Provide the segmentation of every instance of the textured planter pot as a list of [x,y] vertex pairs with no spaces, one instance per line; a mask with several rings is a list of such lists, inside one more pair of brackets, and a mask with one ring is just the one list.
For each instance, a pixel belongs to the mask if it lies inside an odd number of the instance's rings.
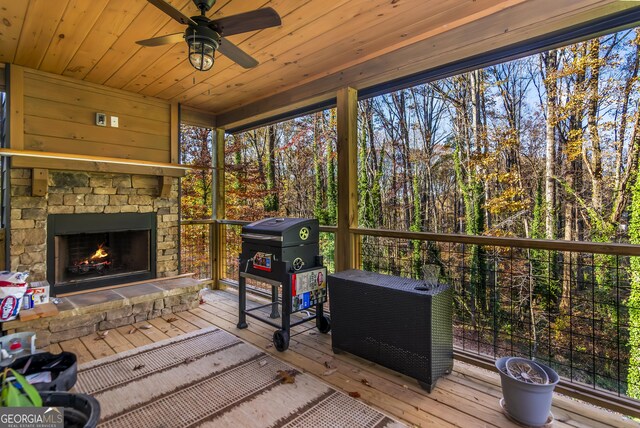
[[548,383],[544,384],[529,383],[515,379],[506,373],[506,362],[512,357],[504,357],[497,360],[495,364],[500,374],[503,394],[506,409],[510,416],[521,423],[530,426],[543,426],[547,421],[551,408],[553,395],[553,391],[559,380],[559,376],[554,370],[547,366],[539,363],[535,363],[543,370],[545,371],[548,377]]
[[44,407],[64,407],[64,428],[95,428],[99,422],[100,414],[100,406],[97,400],[93,397],[85,394],[62,392],[41,392]]

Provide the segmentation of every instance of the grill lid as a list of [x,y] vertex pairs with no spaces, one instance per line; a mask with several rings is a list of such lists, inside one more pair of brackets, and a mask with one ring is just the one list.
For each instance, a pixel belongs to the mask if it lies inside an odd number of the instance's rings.
[[287,218],[279,217],[277,218],[268,218],[245,225],[242,229],[242,235],[243,241],[261,242],[269,245],[286,246],[311,244],[319,242],[319,223],[317,219],[299,218]]

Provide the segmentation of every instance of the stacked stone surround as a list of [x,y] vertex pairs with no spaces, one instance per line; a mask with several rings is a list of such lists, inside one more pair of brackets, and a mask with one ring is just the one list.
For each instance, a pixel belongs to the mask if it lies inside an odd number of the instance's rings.
[[[104,302],[85,305],[80,302],[81,298],[76,296],[63,298],[58,305],[60,312],[54,317],[42,318],[24,322],[18,320],[1,323],[3,335],[27,331],[36,333],[36,348],[43,348],[49,345],[84,336],[100,331],[112,329],[191,309],[197,308],[200,302],[199,292],[203,287],[203,283],[192,278],[180,277],[104,291],[97,292],[109,296]],[[149,292],[138,296],[136,290],[126,291],[135,287],[148,287]]]
[[14,271],[29,271],[29,281],[37,281],[46,279],[46,264],[47,214],[97,213],[142,213],[155,212],[157,216],[157,276],[163,278],[178,275],[178,238],[179,234],[178,201],[178,178],[173,179],[170,195],[164,198],[159,195],[161,186],[160,179],[155,176],[90,172],[58,171],[49,170],[48,187],[46,196],[32,196],[32,169],[14,168],[11,173],[10,269]]

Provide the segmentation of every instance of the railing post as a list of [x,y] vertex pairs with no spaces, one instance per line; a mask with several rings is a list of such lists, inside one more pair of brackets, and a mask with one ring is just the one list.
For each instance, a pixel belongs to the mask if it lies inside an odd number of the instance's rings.
[[209,240],[208,244],[210,273],[212,282],[212,288],[217,289],[219,288],[219,280],[217,264],[217,252],[218,232],[217,223],[214,219],[212,222],[208,224],[208,232]]
[[337,271],[360,267],[359,256],[360,252],[358,247],[360,240],[349,230],[358,226],[357,189],[357,89],[347,87],[339,90],[337,94],[337,128],[338,190],[336,248],[335,266]]
[[211,270],[213,283],[213,287],[217,289],[223,287],[221,280],[224,275],[224,265],[225,253],[224,249],[225,241],[225,226],[219,220],[225,219],[225,174],[224,170],[225,154],[225,148],[224,129],[217,128],[214,132],[213,151],[212,155],[213,179],[213,199],[212,216],[214,221],[211,225],[210,230],[210,248]]

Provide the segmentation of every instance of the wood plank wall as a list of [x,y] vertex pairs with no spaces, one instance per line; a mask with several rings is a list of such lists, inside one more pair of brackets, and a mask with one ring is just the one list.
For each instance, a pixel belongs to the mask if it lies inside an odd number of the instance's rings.
[[[172,162],[171,138],[172,132],[178,132],[172,129],[172,108],[169,102],[30,69],[24,68],[24,150],[29,150],[130,159],[158,162]],[[107,117],[107,127],[96,126],[96,112],[106,113]],[[118,128],[110,126],[110,116],[117,116],[119,121]],[[177,110],[174,105],[174,116]]]

